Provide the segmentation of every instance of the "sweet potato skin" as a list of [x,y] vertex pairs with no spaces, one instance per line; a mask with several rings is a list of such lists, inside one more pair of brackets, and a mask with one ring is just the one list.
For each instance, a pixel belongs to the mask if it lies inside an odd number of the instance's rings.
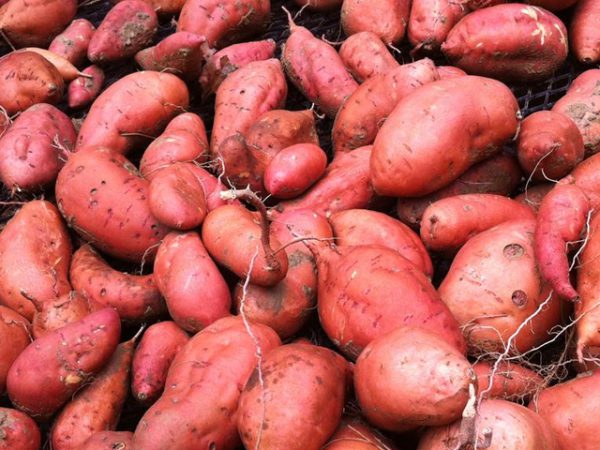
[[52,40],[48,49],[52,52],[66,59],[74,65],[79,66],[83,64],[87,55],[87,49],[92,36],[95,31],[94,25],[87,19],[80,18],[72,21],[70,25]]
[[82,73],[90,76],[92,78],[79,76],[68,85],[68,93],[67,95],[69,107],[74,109],[83,107],[93,102],[100,93],[104,84],[105,76],[104,71],[98,66],[93,65],[84,69]]
[[71,242],[66,228],[55,205],[43,200],[34,200],[25,204],[6,225],[0,234],[0,280],[0,303],[12,309],[31,321],[36,309],[31,299],[42,302],[54,299],[70,291],[71,287],[68,278],[68,269],[71,257]]
[[380,450],[383,448],[390,450],[396,450],[397,447],[387,438],[382,435],[379,431],[369,426],[359,417],[344,416],[338,428],[323,448],[329,450]]
[[539,374],[523,366],[504,361],[497,365],[495,373],[492,379],[490,380],[495,364],[493,361],[481,361],[473,364],[473,370],[477,377],[477,393],[484,398],[498,398],[513,401],[520,401],[527,400],[533,396],[540,388],[544,380]]
[[554,188],[554,184],[549,182],[548,183],[538,184],[533,186],[529,186],[523,193],[515,197],[515,200],[529,207],[533,212],[537,214],[538,212],[544,197]]
[[570,28],[571,46],[575,56],[579,61],[588,64],[593,64],[600,61],[600,6],[597,1],[591,0],[579,0],[574,10]]
[[10,408],[0,407],[0,436],[2,436],[0,443],[0,449],[5,450],[17,449],[22,450],[39,450],[41,447],[41,433],[35,421],[26,414],[20,411]]
[[435,0],[413,0],[410,11],[407,32],[409,42],[414,46],[422,49],[426,51],[433,51],[438,50],[450,31],[454,26],[468,11],[461,3],[444,0],[439,1]]
[[41,337],[27,347],[18,357],[9,370],[7,381],[7,390],[12,403],[19,409],[40,420],[47,419],[56,411],[93,375],[99,371],[110,358],[117,346],[120,334],[120,323],[118,313],[111,308],[106,308],[89,315],[81,320]]
[[0,305],[0,339],[3,344],[0,348],[0,394],[5,393],[7,375],[10,367],[19,355],[31,342],[30,332],[31,328],[31,324],[21,315],[7,307]]
[[[378,133],[374,143],[370,166],[372,184],[377,194],[401,197],[416,197],[429,194],[451,183],[473,165],[500,151],[503,144],[516,134],[518,120],[517,116],[518,106],[516,99],[507,86],[498,81],[478,76],[465,76],[429,83],[418,88],[400,100]],[[436,129],[440,133],[431,133],[430,129]]]
[[129,431],[101,431],[93,434],[82,444],[79,450],[112,450],[116,449],[123,450],[133,450],[133,433]]
[[394,44],[400,42],[404,37],[409,16],[410,6],[411,2],[407,0],[389,0],[379,1],[375,3],[363,0],[344,0],[342,5],[340,22],[344,31],[348,36],[364,31],[369,31],[378,35],[385,44]]
[[363,31],[353,34],[345,39],[339,50],[339,54],[344,64],[353,76],[359,81],[363,81],[374,76],[386,73],[400,66],[379,36],[370,31]]

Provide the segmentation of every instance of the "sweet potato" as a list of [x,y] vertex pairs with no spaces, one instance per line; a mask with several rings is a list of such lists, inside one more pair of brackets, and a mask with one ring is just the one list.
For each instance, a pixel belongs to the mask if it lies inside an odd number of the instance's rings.
[[28,320],[10,308],[0,305],[0,340],[3,344],[0,348],[0,395],[4,394],[6,386],[6,380],[9,369],[20,353],[29,345],[32,340],[30,336],[31,325]]
[[[541,417],[523,406],[503,400],[492,400],[482,401],[475,420],[475,429],[477,434],[473,437],[479,448],[490,450],[518,449],[523,450],[561,450],[555,434],[549,424]],[[454,450],[463,444],[465,436],[461,431],[461,421],[459,420],[448,426],[431,428],[426,431],[419,443],[417,450]]]
[[139,135],[154,136],[161,132],[168,122],[183,110],[188,107],[189,97],[188,89],[183,81],[174,75],[149,71],[143,71],[130,74],[120,79],[103,91],[93,104],[80,129],[77,141],[77,149],[97,145],[110,147],[113,152],[125,153],[141,141]]
[[103,64],[128,58],[133,56],[149,44],[156,33],[158,28],[158,18],[153,8],[143,0],[123,0],[110,9],[92,36],[88,46],[87,57],[93,63]]
[[41,433],[35,421],[25,414],[15,409],[0,407],[0,449],[5,450],[11,450],[15,449],[24,450],[39,450],[41,447]]
[[344,101],[348,97],[355,91],[358,85],[346,69],[341,58],[331,45],[316,37],[306,28],[296,25],[289,16],[290,35],[283,46],[282,53],[282,63],[286,73],[292,82],[309,100],[317,105],[330,117],[334,117]]
[[54,183],[59,172],[75,143],[76,135],[72,122],[68,116],[52,105],[42,103],[32,106],[20,114],[13,124],[0,138],[0,148],[2,148],[2,157],[0,161],[0,180],[11,190],[38,191]]
[[333,247],[326,243],[306,241],[315,256],[318,270],[318,309],[321,325],[329,337],[347,357],[355,359],[370,342],[402,325],[412,325],[426,328],[440,335],[452,346],[464,351],[464,342],[456,321],[443,303],[428,279],[421,270],[394,250],[375,245],[344,247]]
[[404,37],[409,16],[410,4],[409,0],[382,0],[375,2],[371,2],[367,0],[344,0],[342,6],[340,19],[343,30],[348,36],[365,31],[369,31],[378,35],[385,44],[392,44],[399,43]]
[[152,142],[145,150],[140,162],[140,171],[143,177],[149,181],[163,168],[178,161],[204,163],[208,158],[208,140],[204,123],[200,116],[193,113],[182,113],[169,122],[163,133]]
[[72,81],[68,87],[67,99],[69,107],[74,109],[83,107],[93,102],[100,93],[104,84],[105,76],[104,71],[98,66],[93,65],[84,69],[82,73],[89,76],[81,76]]
[[383,213],[364,209],[350,209],[332,214],[329,219],[335,235],[336,246],[381,245],[394,250],[413,263],[429,278],[434,274],[431,259],[418,235],[407,226],[395,219]]
[[599,411],[599,406],[593,399],[597,397],[599,388],[600,370],[579,375],[575,378],[544,389],[529,403],[528,407],[544,419],[553,430],[562,449],[576,448],[582,450],[591,450],[597,447],[597,435],[596,418]]
[[498,364],[492,361],[481,361],[473,364],[473,369],[477,377],[477,391],[480,398],[498,398],[513,401],[521,401],[529,399],[539,390],[543,383],[543,378],[537,373],[523,366],[505,361]]
[[468,11],[462,2],[457,2],[450,0],[413,0],[411,6],[407,30],[408,39],[411,44],[418,49],[422,49],[426,51],[437,51],[445,40],[449,32],[454,26]]
[[135,337],[118,346],[108,362],[94,378],[92,382],[79,391],[75,397],[65,406],[54,421],[50,435],[50,439],[53,450],[66,450],[78,448],[90,437],[97,432],[116,429],[117,424],[124,404],[129,392],[129,378],[135,342]]
[[535,219],[535,214],[527,207],[509,198],[493,194],[465,194],[441,199],[432,203],[424,212],[421,222],[420,235],[423,242],[428,249],[440,252],[455,252],[470,239],[476,235],[499,224],[513,220]]
[[81,66],[85,61],[90,40],[95,31],[94,25],[88,20],[83,18],[72,20],[71,24],[52,40],[48,49],[52,52],[66,59],[76,66]]
[[[249,320],[267,325],[277,332],[282,339],[289,338],[299,331],[309,318],[317,303],[317,282],[316,265],[313,255],[301,241],[285,247],[288,255],[288,271],[284,279],[272,287],[264,287],[252,284],[244,285],[243,280],[237,283],[234,290],[234,297],[237,311]],[[305,208],[281,214],[271,225],[271,234],[281,242],[287,245],[293,241],[305,237],[315,239],[331,239],[333,235],[330,225],[325,218]]]
[[294,0],[296,4],[300,6],[304,6],[311,10],[321,11],[325,11],[339,7],[342,5],[343,0]]
[[9,115],[22,111],[38,103],[45,103],[56,104],[60,102],[63,96],[65,86],[64,81],[58,70],[49,62],[45,58],[34,52],[12,52],[0,58],[0,80],[2,80],[2,90],[0,90],[0,104]]
[[420,86],[439,79],[436,67],[430,59],[425,59],[412,63],[403,65],[391,70],[384,74],[374,76],[363,83],[356,90],[343,104],[336,117],[332,132],[333,148],[335,153],[351,151],[357,148],[373,143],[379,130],[391,112],[401,99]]
[[73,64],[63,57],[45,49],[34,47],[26,47],[16,51],[17,53],[26,52],[31,52],[36,53],[43,57],[57,69],[63,78],[65,82],[69,82],[78,77],[81,73]]
[[77,0],[10,0],[0,8],[0,29],[14,46],[19,47],[33,46],[40,47],[46,47],[54,37],[60,33],[74,18],[77,10]]
[[345,39],[339,50],[339,54],[345,66],[356,79],[360,81],[364,81],[374,76],[384,74],[400,66],[379,36],[371,31],[363,31],[352,35]]
[[11,402],[19,409],[40,420],[47,419],[65,403],[70,399],[72,395],[106,364],[117,347],[121,328],[118,314],[113,308],[106,308],[89,315],[82,319],[37,339],[19,355],[9,370],[7,381],[7,389]]
[[267,192],[278,198],[285,199],[294,198],[300,195],[313,185],[324,174],[327,164],[327,155],[321,148],[313,144],[296,144],[280,151],[271,161],[265,169],[264,176],[264,184]]
[[539,273],[534,254],[534,241],[535,219],[526,219],[502,223],[471,238],[457,253],[447,274],[438,289],[439,295],[461,326],[471,354],[508,351],[512,353],[522,353],[544,342],[548,337],[548,331],[560,322],[561,305],[557,297],[551,296],[550,288],[544,282]]
[[600,151],[600,103],[598,85],[600,81],[600,69],[589,69],[581,74],[573,81],[565,95],[557,101],[552,108],[552,111],[558,112],[564,114],[574,121],[583,137],[585,152],[585,156],[588,157]]
[[537,184],[532,186],[528,186],[526,190],[521,194],[515,197],[515,200],[529,207],[533,212],[537,214],[540,206],[543,199],[548,193],[548,192],[554,188],[554,183],[548,182],[547,183]]
[[580,61],[586,64],[592,64],[600,62],[600,3],[595,0],[579,0],[573,13],[570,28],[571,47],[576,58]]
[[130,431],[100,431],[93,434],[84,442],[81,445],[77,450],[133,450],[133,433]]
[[90,245],[82,245],[73,255],[70,268],[70,278],[73,288],[91,301],[96,302],[104,306],[111,306],[118,312],[121,320],[128,322],[142,323],[157,317],[166,311],[165,303],[162,299],[153,275],[134,275],[113,269]]
[[387,438],[375,429],[369,426],[359,417],[344,416],[336,431],[322,448],[328,450],[396,450],[395,445]]
[[150,405],[159,397],[165,386],[165,382],[170,365],[183,346],[189,341],[189,335],[171,320],[152,324],[144,333],[134,353],[132,365],[131,391],[134,398],[139,402],[145,405]]
[[452,63],[470,74],[486,76],[519,83],[524,83],[542,80],[551,76],[565,61],[568,53],[567,29],[560,19],[548,11],[537,7],[527,6],[517,3],[510,3],[477,10],[467,15],[456,24],[449,33],[441,48],[445,55]]
[[163,240],[159,248],[154,266],[154,274],[157,285],[165,300],[171,317],[182,329],[195,333],[221,318],[230,315],[229,310],[231,303],[230,293],[226,282],[208,253],[198,234],[194,232],[183,233],[171,232]]
[[373,145],[370,168],[372,185],[378,194],[401,197],[416,197],[429,194],[451,183],[473,165],[500,151],[502,147],[517,131],[518,117],[518,105],[515,97],[507,86],[496,80],[474,76],[464,76],[456,78],[432,82],[418,88],[400,100],[378,133]]
[[[277,448],[293,450],[320,450],[335,430],[341,418],[344,402],[348,364],[344,358],[330,349],[307,344],[288,344],[274,349],[264,357],[260,368],[255,369],[240,397],[238,412],[238,429],[245,448]],[[290,421],[297,426],[288,427]]]
[[68,271],[71,255],[71,245],[67,230],[55,206],[47,201],[34,200],[25,204],[5,226],[0,235],[0,303],[12,309],[31,321],[35,311],[31,298],[41,302],[49,301],[71,291],[71,287],[68,280]]
[[275,41],[271,39],[261,40],[262,41],[246,42],[232,45],[224,48],[208,57],[203,67],[199,80],[202,90],[202,95],[205,98],[215,93],[220,85],[227,76],[234,71],[252,62],[273,58],[276,47]]
[[440,199],[462,194],[475,193],[489,193],[507,196],[515,190],[522,178],[522,173],[515,157],[507,153],[501,153],[474,165],[449,185],[421,198],[398,198],[396,206],[396,213],[399,219],[413,228],[419,229],[423,213],[430,204]]
[[461,69],[453,66],[437,66],[438,76],[439,74],[440,79],[447,79],[454,78],[462,76],[467,75],[467,73]]
[[228,45],[246,40],[253,35],[261,34],[266,28],[269,21],[270,9],[270,0],[248,0],[241,2],[234,0],[189,0],[184,4],[178,20],[177,31],[186,31],[206,36],[208,45],[214,48],[222,48]]
[[113,256],[131,261],[152,260],[158,243],[168,231],[151,215],[148,203],[148,182],[140,177],[133,165],[120,154],[110,149],[102,147],[89,147],[72,154],[58,176],[55,188],[57,204],[68,225],[76,231],[86,240],[99,249]]
[[229,317],[221,319],[197,334],[185,345],[175,358],[167,376],[165,392],[146,412],[139,422],[134,435],[134,448],[149,450],[169,449],[190,450],[202,448],[232,450],[241,444],[237,429],[237,411],[241,391],[258,363],[257,345],[263,357],[281,343],[276,333],[265,325],[249,323],[247,329],[241,317]]

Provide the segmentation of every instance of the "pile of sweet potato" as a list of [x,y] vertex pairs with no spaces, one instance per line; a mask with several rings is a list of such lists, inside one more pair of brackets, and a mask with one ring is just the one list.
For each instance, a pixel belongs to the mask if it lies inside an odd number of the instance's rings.
[[[598,449],[600,332],[600,170],[600,68],[600,0],[531,0],[511,3],[495,0],[272,0],[125,0],[99,3],[70,0],[4,0],[0,8],[0,34],[5,45],[0,61],[0,180],[2,191],[0,234],[0,449],[102,450],[369,449],[427,450],[504,449],[549,450]],[[555,73],[571,73],[570,85],[535,109],[515,92],[550,90]],[[330,23],[335,36],[321,37],[322,23]]]

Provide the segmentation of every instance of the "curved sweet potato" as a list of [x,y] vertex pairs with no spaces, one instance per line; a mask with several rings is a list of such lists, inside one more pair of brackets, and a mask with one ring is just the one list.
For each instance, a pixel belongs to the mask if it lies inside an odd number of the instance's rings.
[[389,44],[399,43],[404,37],[409,16],[410,4],[410,0],[382,0],[375,2],[371,2],[367,0],[344,0],[342,5],[340,22],[346,35],[350,36],[363,31],[369,31],[378,35],[384,43]]
[[133,433],[130,431],[100,431],[93,434],[85,441],[81,445],[77,450],[133,450]]
[[570,29],[571,46],[575,56],[578,60],[586,64],[592,64],[600,62],[600,4],[594,0],[578,0],[571,22]]
[[88,20],[83,18],[79,18],[72,21],[67,28],[63,30],[60,34],[53,39],[49,46],[48,50],[66,59],[74,65],[79,66],[83,64],[87,55],[87,49],[92,36],[95,31],[94,25]]
[[513,401],[522,401],[530,398],[537,393],[544,381],[542,377],[537,373],[523,366],[504,361],[496,366],[495,362],[485,361],[481,361],[473,365],[473,369],[477,377],[477,391],[480,398],[498,398]]
[[27,415],[15,409],[0,407],[0,449],[5,450],[19,449],[20,450],[39,450],[42,444],[41,437],[41,433],[36,422]]
[[84,69],[82,73],[89,76],[81,76],[72,81],[68,87],[67,99],[69,107],[74,109],[83,107],[93,102],[100,93],[104,84],[105,76],[104,71],[97,66],[93,65]]
[[384,74],[400,66],[379,36],[371,31],[363,31],[352,35],[345,39],[339,50],[339,54],[345,66],[356,79],[360,81],[364,81],[374,76]]
[[[31,343],[31,339],[30,335],[31,325],[28,320],[10,308],[0,305],[0,340],[3,344],[0,348],[0,395],[4,394],[6,386],[6,380],[9,369],[20,353]],[[0,439],[0,448],[2,447]]]
[[409,42],[418,49],[422,49],[426,51],[433,51],[438,50],[450,31],[454,26],[468,11],[466,7],[461,2],[457,2],[450,0],[413,0],[410,11],[407,32]]

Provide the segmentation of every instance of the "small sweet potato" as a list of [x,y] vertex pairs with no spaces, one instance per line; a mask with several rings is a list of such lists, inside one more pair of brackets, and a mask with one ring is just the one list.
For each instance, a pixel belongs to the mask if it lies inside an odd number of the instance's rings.
[[104,84],[105,76],[104,71],[98,66],[93,65],[84,69],[82,73],[88,76],[80,76],[71,82],[68,87],[67,99],[69,107],[74,109],[84,107],[93,102],[100,93]]
[[131,391],[134,398],[139,402],[145,405],[150,405],[160,396],[165,386],[165,382],[171,363],[180,350],[189,340],[188,334],[173,321],[163,321],[152,325],[145,331],[134,353],[132,364]]
[[422,49],[426,51],[437,51],[445,40],[449,32],[454,26],[468,11],[463,2],[458,2],[451,0],[413,0],[410,11],[407,32],[409,42],[418,49]]
[[344,31],[348,36],[364,31],[369,31],[378,35],[385,44],[395,44],[400,42],[404,37],[409,16],[410,6],[411,2],[408,0],[380,0],[376,2],[365,0],[344,0],[341,9],[341,24]]
[[255,34],[261,34],[266,28],[270,18],[270,0],[248,0],[241,2],[237,0],[187,0],[183,7],[178,20],[177,31],[187,31],[205,36],[210,47],[221,48],[231,44],[243,41]]
[[158,25],[158,18],[153,8],[143,0],[123,0],[110,9],[92,36],[88,46],[87,57],[92,63],[103,64],[128,58],[133,56],[149,44],[157,31]]
[[2,80],[2,88],[0,92],[0,104],[9,115],[22,111],[38,103],[58,104],[62,99],[65,87],[64,81],[59,71],[47,60],[39,54],[32,52],[12,52],[0,58],[0,80]]
[[0,180],[11,190],[38,191],[54,183],[61,168],[75,144],[76,134],[72,122],[68,116],[52,105],[41,103],[32,106],[20,114],[13,124],[0,138],[0,147],[2,151],[2,157],[0,161]]
[[139,135],[154,136],[161,132],[171,119],[188,107],[189,101],[189,94],[185,83],[175,75],[150,71],[143,71],[130,74],[120,79],[103,91],[93,104],[79,131],[76,149],[96,145],[109,147],[114,152],[125,153],[141,141]]
[[477,377],[477,391],[480,398],[498,398],[513,401],[520,401],[527,400],[536,394],[544,382],[543,378],[537,373],[523,366],[505,361],[497,364],[493,361],[481,361],[473,364],[473,369]]
[[81,445],[77,450],[133,450],[133,433],[130,431],[100,431],[94,433],[85,441]]
[[81,66],[86,59],[88,46],[95,29],[94,25],[88,20],[83,18],[79,18],[72,21],[70,25],[51,41],[48,50],[66,59],[76,66]]
[[11,450],[15,449],[24,450],[39,450],[42,444],[41,437],[41,433],[35,421],[26,414],[20,411],[10,408],[0,407],[0,449],[5,450]]
[[600,62],[600,3],[595,0],[579,0],[573,13],[570,29],[571,46],[575,56],[578,60],[586,64],[592,64]]
[[31,343],[31,339],[30,335],[31,325],[28,320],[10,308],[0,305],[0,340],[3,344],[0,348],[0,395],[4,394],[6,386],[6,380],[9,369],[20,353]]
[[378,35],[370,31],[363,31],[352,35],[345,39],[339,50],[339,54],[345,66],[356,79],[360,81],[366,80],[373,76],[384,74],[400,66],[385,44]]
[[9,370],[7,381],[7,390],[12,403],[19,409],[40,420],[47,419],[65,403],[70,399],[72,395],[106,364],[117,347],[121,330],[119,316],[113,308],[105,308],[89,315],[82,319],[37,339],[19,355]]

